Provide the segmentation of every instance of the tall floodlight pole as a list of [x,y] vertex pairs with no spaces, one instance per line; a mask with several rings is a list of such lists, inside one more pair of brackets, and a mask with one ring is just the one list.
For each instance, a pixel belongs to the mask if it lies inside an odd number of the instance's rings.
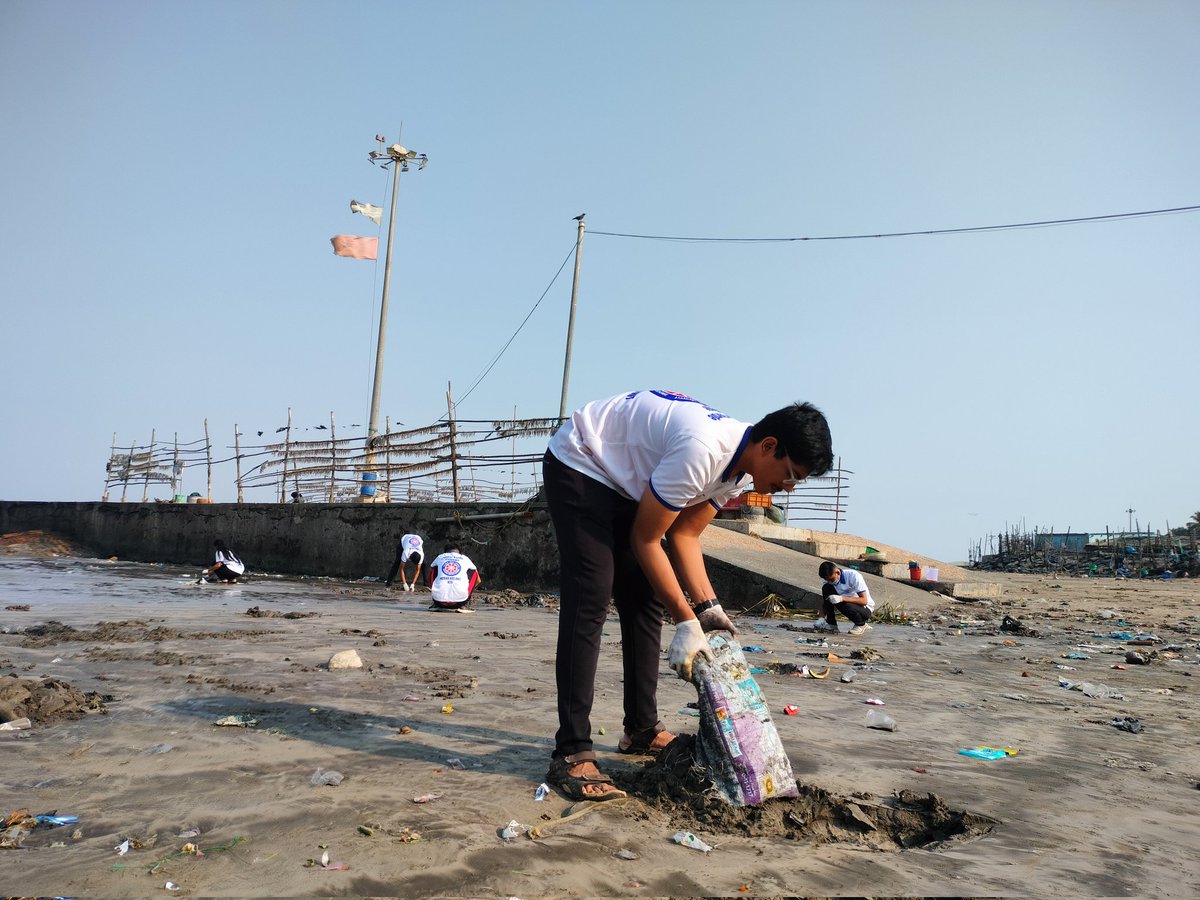
[[585,213],[576,217],[578,225],[569,319],[564,364],[564,368],[558,420],[560,425],[566,419],[568,383],[573,341],[573,334],[576,314],[582,243],[585,227]]
[[[408,149],[397,143],[378,151],[371,151],[368,156],[372,164],[392,168],[393,182],[385,262],[385,270],[381,303],[374,376],[370,408],[367,439],[367,451],[368,463],[373,462],[373,447],[378,434],[378,424],[386,331],[392,257],[398,190],[398,177],[401,172],[408,172],[410,164],[415,163],[419,171],[427,165],[427,156]],[[387,141],[376,136],[381,145]]]

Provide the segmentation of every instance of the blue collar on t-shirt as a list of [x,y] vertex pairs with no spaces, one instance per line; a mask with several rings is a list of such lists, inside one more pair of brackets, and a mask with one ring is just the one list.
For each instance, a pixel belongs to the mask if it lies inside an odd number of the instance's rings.
[[[734,465],[740,457],[749,440],[752,426],[748,426],[739,444],[732,457],[731,461],[722,474],[721,480],[723,483],[729,481],[729,476]],[[740,471],[736,473],[735,481],[739,480],[745,473]]]

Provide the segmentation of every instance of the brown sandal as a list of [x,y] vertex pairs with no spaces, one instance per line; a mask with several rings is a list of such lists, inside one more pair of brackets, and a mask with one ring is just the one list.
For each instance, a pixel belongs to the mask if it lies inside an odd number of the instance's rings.
[[664,724],[660,720],[655,726],[633,736],[626,734],[621,738],[618,744],[618,752],[628,755],[655,755],[664,749],[675,739],[675,735],[665,730]]
[[[595,764],[597,760],[596,755],[592,750],[553,759],[546,775],[546,782],[559,789],[572,801],[603,801],[627,798],[627,793],[614,785],[611,777],[600,773],[593,775],[572,775],[569,770],[579,764],[589,762]],[[587,793],[584,788],[589,785],[606,786],[610,789],[600,793]]]

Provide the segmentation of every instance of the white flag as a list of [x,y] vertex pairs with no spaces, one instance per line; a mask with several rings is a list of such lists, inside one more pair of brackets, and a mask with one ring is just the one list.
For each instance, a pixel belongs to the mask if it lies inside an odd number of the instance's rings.
[[381,222],[382,208],[373,205],[368,203],[361,203],[355,200],[351,200],[350,208],[352,213],[359,213],[374,221],[378,226]]

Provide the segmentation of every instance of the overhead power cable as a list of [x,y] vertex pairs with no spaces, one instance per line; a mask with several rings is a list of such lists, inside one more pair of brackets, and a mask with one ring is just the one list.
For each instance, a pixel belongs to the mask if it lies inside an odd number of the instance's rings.
[[571,249],[566,256],[553,277],[537,301],[509,339],[500,349],[480,375],[476,379],[462,396],[455,401],[453,405],[455,409],[465,400],[490,372],[520,332],[544,299],[575,252],[576,245],[572,243]]
[[1200,205],[1160,209],[1095,216],[1066,218],[993,225],[872,233],[785,237],[710,237],[658,235],[589,230],[588,234],[624,238],[691,243],[783,243],[788,242],[852,240],[952,234],[975,233],[1114,221],[1162,215],[1188,213],[1200,210]]

